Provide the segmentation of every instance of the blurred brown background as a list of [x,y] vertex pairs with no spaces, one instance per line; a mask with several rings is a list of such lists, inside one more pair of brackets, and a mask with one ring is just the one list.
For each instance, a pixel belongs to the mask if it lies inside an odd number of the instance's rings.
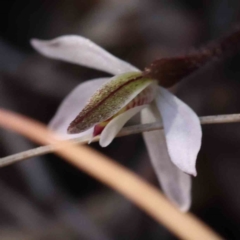
[[[64,34],[78,34],[89,38],[119,57],[141,68],[157,58],[183,53],[221,36],[240,23],[240,2],[236,0],[197,0],[193,1],[187,0],[142,0],[92,0],[88,1],[74,0],[2,0],[0,10],[0,106],[27,115],[45,123],[50,120],[63,97],[79,83],[95,77],[108,76],[104,73],[45,58],[34,52],[28,42],[32,38],[50,39]],[[54,155],[46,155],[0,169],[0,240],[16,239],[53,240],[67,239],[96,240],[135,240],[176,239],[173,235],[120,195],[69,165]],[[203,143],[197,162],[198,175],[193,181],[193,203],[191,211],[221,234],[227,239],[240,239],[240,123],[203,126]],[[236,52],[233,56],[223,60],[215,61],[181,83],[176,88],[176,94],[187,103],[200,115],[208,115],[232,113],[240,113],[240,52]],[[90,145],[105,153],[139,174],[148,181],[157,185],[157,181],[152,169],[141,135],[134,135],[114,140],[108,148],[102,149],[95,143]],[[0,129],[0,156],[4,156],[34,147],[35,145],[22,137]]]

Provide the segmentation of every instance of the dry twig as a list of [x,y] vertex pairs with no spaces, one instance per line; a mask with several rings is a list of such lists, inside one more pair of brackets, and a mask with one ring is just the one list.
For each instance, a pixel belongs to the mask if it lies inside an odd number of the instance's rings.
[[[0,167],[2,167],[24,160],[33,157],[39,156],[45,154],[51,153],[51,152],[55,151],[56,147],[55,145],[47,145],[25,151],[15,154],[6,157],[0,158]],[[150,131],[158,130],[163,128],[162,123],[158,122],[153,123],[137,125],[129,127],[126,127],[121,130],[117,136],[118,137],[126,136],[143,132]],[[214,124],[229,123],[240,122],[240,114],[231,114],[227,115],[222,115],[210,116],[200,117],[200,120],[201,124]],[[75,143],[80,144],[78,143],[84,144],[88,143],[89,140],[85,138],[77,138],[73,140],[70,140]],[[93,142],[99,141],[99,137],[94,137]]]

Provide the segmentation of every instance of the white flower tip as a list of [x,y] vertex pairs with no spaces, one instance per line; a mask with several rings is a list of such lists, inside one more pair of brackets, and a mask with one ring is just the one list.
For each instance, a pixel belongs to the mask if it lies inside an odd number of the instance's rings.
[[47,56],[49,55],[49,58],[51,54],[49,53],[48,44],[45,43],[49,41],[35,39],[31,39],[30,42],[31,45],[35,50],[44,55]]
[[33,48],[38,49],[39,49],[40,45],[41,47],[41,42],[43,41],[36,39],[31,39],[30,41],[30,45],[31,44]]
[[186,203],[188,204],[183,204],[185,205],[178,206],[178,209],[182,212],[187,212],[190,208],[190,203]]
[[[195,166],[193,169],[189,170],[190,169],[186,170],[183,170],[184,173],[185,171],[185,173],[190,175],[194,177],[198,176],[197,175],[197,172]],[[181,169],[181,168],[180,167],[180,169]]]
[[191,175],[195,177],[197,176],[197,174],[196,169],[195,172]]
[[111,143],[113,139],[105,139],[101,137],[100,138],[99,143],[101,147],[106,147]]
[[[52,56],[52,52],[50,47],[49,49],[49,45],[51,47],[53,47],[51,48],[59,46],[58,45],[58,43],[56,42],[46,40],[32,39],[30,41],[31,46],[37,51],[42,54],[49,57],[53,57],[55,56]],[[50,45],[51,43],[51,46]]]

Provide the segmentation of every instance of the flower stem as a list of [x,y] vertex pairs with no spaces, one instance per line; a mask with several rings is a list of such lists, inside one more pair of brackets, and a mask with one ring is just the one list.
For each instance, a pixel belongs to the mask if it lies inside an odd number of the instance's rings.
[[159,85],[168,88],[174,85],[183,79],[200,69],[205,65],[210,62],[214,59],[223,59],[231,56],[235,54],[239,51],[240,33],[240,29],[238,28],[229,34],[218,40],[206,45],[199,49],[198,49],[191,53],[174,57],[164,58],[158,59],[154,61],[148,66],[144,69],[143,74],[144,76],[158,80]]

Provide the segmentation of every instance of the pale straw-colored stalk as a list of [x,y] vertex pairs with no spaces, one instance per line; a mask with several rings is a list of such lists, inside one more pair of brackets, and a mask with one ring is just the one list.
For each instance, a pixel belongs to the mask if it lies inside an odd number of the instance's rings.
[[181,239],[192,240],[217,240],[222,238],[214,232],[202,222],[192,215],[188,213],[182,213],[176,208],[161,194],[157,188],[149,184],[132,172],[109,158],[85,146],[77,146],[68,141],[61,142],[57,140],[56,135],[48,130],[45,126],[33,120],[23,116],[0,109],[0,125],[6,128],[19,133],[41,144],[54,144],[58,147],[55,148],[55,153],[67,160],[70,163],[94,177],[103,183],[109,186],[122,194],[151,216],[157,221],[166,227]]

